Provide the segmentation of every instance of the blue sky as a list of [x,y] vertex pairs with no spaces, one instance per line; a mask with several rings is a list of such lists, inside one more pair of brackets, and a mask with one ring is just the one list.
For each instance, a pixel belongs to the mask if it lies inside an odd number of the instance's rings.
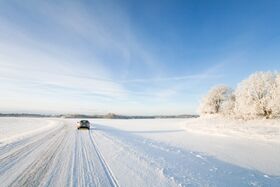
[[210,1],[192,0],[172,1],[168,0],[142,1],[120,1],[116,0],[90,1],[38,1],[34,0],[22,1],[0,1],[0,83],[1,87],[0,98],[1,105],[0,112],[70,113],[84,113],[88,114],[113,112],[121,114],[176,114],[195,113],[200,99],[212,86],[219,84],[225,84],[235,88],[240,81],[257,71],[278,71],[280,67],[279,57],[280,43],[280,1],[261,1],[256,0],[224,1]]

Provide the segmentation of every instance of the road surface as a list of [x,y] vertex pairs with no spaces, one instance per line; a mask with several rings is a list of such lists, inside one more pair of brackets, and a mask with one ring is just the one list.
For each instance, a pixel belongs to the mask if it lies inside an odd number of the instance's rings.
[[64,125],[63,127],[57,128],[46,133],[42,133],[33,137],[29,138],[25,140],[6,145],[0,148],[0,176],[1,186],[118,186],[118,184],[110,169],[98,149],[95,143],[91,131],[85,130],[79,130],[78,132],[74,126]]
[[[104,124],[94,124],[90,130],[77,130],[73,122],[65,120],[65,122],[46,131],[38,133],[28,137],[5,144],[0,144],[0,187],[13,186],[68,186],[100,186],[104,187],[125,186],[227,186],[230,184],[233,186],[280,186],[280,178],[267,175],[257,171],[243,168],[223,162],[211,157],[198,153],[171,146],[142,137],[135,131],[126,131],[107,126]],[[168,133],[174,133],[174,131],[153,131],[144,133],[156,133],[163,136],[168,136]]]

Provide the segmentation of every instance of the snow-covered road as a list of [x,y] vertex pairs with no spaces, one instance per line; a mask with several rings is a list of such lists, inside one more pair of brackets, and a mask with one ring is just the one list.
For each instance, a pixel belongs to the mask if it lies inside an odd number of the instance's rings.
[[46,133],[42,133],[24,140],[5,145],[0,148],[0,166],[1,164],[0,175],[1,186],[85,186],[118,186],[117,182],[103,159],[101,154],[98,150],[93,140],[91,132],[83,130],[77,131],[74,126],[64,125]]
[[155,133],[163,136],[184,131],[179,129],[173,130],[129,131],[107,125],[106,121],[98,121],[93,124],[90,130],[77,130],[74,124],[74,120],[58,120],[58,125],[50,129],[10,142],[0,144],[0,180],[1,186],[103,186],[196,186],[279,186],[280,182],[280,177],[268,175],[255,170],[248,169],[227,163],[201,153],[190,151],[145,137],[139,134],[148,134]]

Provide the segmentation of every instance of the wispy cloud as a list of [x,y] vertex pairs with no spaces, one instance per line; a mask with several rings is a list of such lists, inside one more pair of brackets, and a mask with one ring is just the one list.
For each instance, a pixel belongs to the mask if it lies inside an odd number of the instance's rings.
[[206,68],[193,74],[177,75],[163,70],[161,58],[150,52],[151,46],[139,37],[127,14],[120,6],[98,2],[94,2],[93,10],[88,9],[87,5],[77,1],[55,3],[50,1],[33,1],[29,3],[17,1],[7,7],[6,13],[0,11],[0,83],[3,90],[0,94],[0,100],[3,108],[13,108],[34,110],[48,108],[56,108],[55,111],[97,111],[119,110],[128,112],[144,110],[145,103],[152,110],[161,109],[158,105],[163,103],[167,106],[173,106],[172,102],[177,100],[178,95],[188,94],[194,85],[210,79],[219,79],[222,75],[216,72],[220,67]]
[[[0,52],[0,66],[1,64],[0,74],[2,79],[20,81],[22,81],[16,85],[19,87],[25,87],[27,83],[36,83],[37,86],[46,85],[60,87],[108,96],[115,97],[126,94],[124,88],[119,84],[113,81],[111,77],[111,70],[105,67],[102,62],[93,55],[88,59],[82,55],[82,51],[73,51],[67,45],[55,42],[49,42],[47,37],[40,39],[33,35],[34,33],[26,31],[26,28],[17,25],[6,20],[1,19]],[[51,14],[53,12],[48,12],[48,15],[44,15],[48,19],[53,16],[60,16]],[[63,26],[63,31],[66,33],[69,28]],[[58,23],[68,23],[64,18],[65,20]],[[85,60],[88,62],[90,59],[90,63],[80,62]],[[103,42],[110,44],[110,42],[106,41]],[[101,38],[100,36],[96,36],[96,38]]]

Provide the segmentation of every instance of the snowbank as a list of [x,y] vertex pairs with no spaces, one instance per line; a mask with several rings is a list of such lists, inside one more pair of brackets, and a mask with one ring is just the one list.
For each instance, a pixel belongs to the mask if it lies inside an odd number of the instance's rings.
[[2,117],[4,118],[0,118],[0,144],[4,144],[19,140],[33,135],[50,129],[53,128],[62,123],[62,121],[56,119],[38,118],[26,118],[6,117]]
[[243,120],[225,119],[220,117],[213,117],[207,116],[209,117],[203,117],[190,120],[186,121],[183,127],[187,132],[219,136],[227,136],[251,139],[259,141],[269,141],[277,143],[280,143],[280,120],[274,119],[267,119],[251,120],[247,121]]

